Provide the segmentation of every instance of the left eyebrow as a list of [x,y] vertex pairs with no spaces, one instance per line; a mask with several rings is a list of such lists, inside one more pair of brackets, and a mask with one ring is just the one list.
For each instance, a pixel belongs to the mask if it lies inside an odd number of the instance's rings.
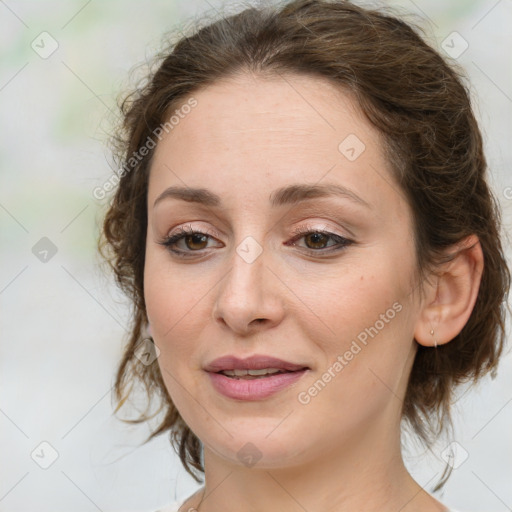
[[[316,198],[328,197],[333,195],[347,199],[366,207],[372,209],[370,204],[348,188],[338,184],[331,183],[322,185],[314,184],[293,184],[276,190],[270,194],[269,200],[272,207],[296,204],[309,199]],[[213,207],[218,207],[222,206],[222,200],[218,195],[204,188],[195,188],[176,186],[171,186],[162,192],[156,199],[154,203],[153,208],[161,201],[165,199],[172,198],[178,199],[189,202],[194,202]]]
[[371,205],[347,187],[337,184],[332,183],[320,185],[296,184],[277,189],[270,196],[270,202],[273,207],[295,204],[309,199],[333,196],[333,195],[347,199],[360,204],[371,209]]

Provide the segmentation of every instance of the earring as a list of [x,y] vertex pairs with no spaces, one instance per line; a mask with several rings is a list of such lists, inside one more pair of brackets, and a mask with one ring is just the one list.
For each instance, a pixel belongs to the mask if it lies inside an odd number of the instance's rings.
[[437,348],[437,341],[435,337],[435,334],[433,329],[431,329],[430,333],[434,338],[434,347]]

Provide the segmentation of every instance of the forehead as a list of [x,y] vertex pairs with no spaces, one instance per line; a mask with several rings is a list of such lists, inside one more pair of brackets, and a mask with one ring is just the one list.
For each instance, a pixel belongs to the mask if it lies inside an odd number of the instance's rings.
[[323,140],[327,143],[332,143],[334,138],[342,138],[345,132],[357,132],[370,143],[376,143],[380,138],[378,133],[368,122],[358,107],[352,95],[324,79],[317,77],[302,75],[280,75],[269,77],[262,77],[249,74],[241,74],[227,79],[220,80],[193,94],[198,104],[189,115],[183,117],[179,123],[179,130],[174,129],[170,135],[177,141],[182,138],[199,143],[206,149],[210,144],[229,143],[230,139],[237,143],[244,142],[249,143],[267,140],[270,150],[288,140],[291,146],[310,141],[309,147]]
[[186,115],[180,116],[179,122],[157,145],[151,169],[149,197],[150,201],[167,186],[176,185],[222,189],[224,195],[243,204],[244,200],[262,195],[267,199],[270,191],[293,182],[319,183],[323,180],[334,181],[358,190],[361,196],[372,197],[374,201],[383,203],[399,192],[396,186],[388,190],[392,181],[390,167],[384,153],[383,138],[365,117],[350,94],[321,78],[299,75],[284,75],[267,78],[246,74],[217,82],[192,94],[198,104]]

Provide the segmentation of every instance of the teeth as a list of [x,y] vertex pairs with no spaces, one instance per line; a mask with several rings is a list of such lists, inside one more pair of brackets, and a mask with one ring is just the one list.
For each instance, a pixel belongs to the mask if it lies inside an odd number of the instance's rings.
[[282,370],[274,368],[270,368],[266,369],[262,369],[258,370],[253,369],[247,370],[238,369],[232,370],[225,370],[220,372],[228,376],[235,376],[239,377],[248,375],[255,376],[259,376],[269,374],[273,374],[282,371]]
[[268,374],[272,374],[277,373],[281,371],[280,369],[272,368],[268,368],[270,369],[252,370],[247,370],[248,374],[251,375],[255,376]]

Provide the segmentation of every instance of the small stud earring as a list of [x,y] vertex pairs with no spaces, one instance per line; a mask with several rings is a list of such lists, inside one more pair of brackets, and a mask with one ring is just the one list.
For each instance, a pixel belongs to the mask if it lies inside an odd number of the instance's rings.
[[430,333],[434,338],[434,346],[436,349],[437,345],[437,341],[434,334],[435,334],[433,329],[431,329]]

